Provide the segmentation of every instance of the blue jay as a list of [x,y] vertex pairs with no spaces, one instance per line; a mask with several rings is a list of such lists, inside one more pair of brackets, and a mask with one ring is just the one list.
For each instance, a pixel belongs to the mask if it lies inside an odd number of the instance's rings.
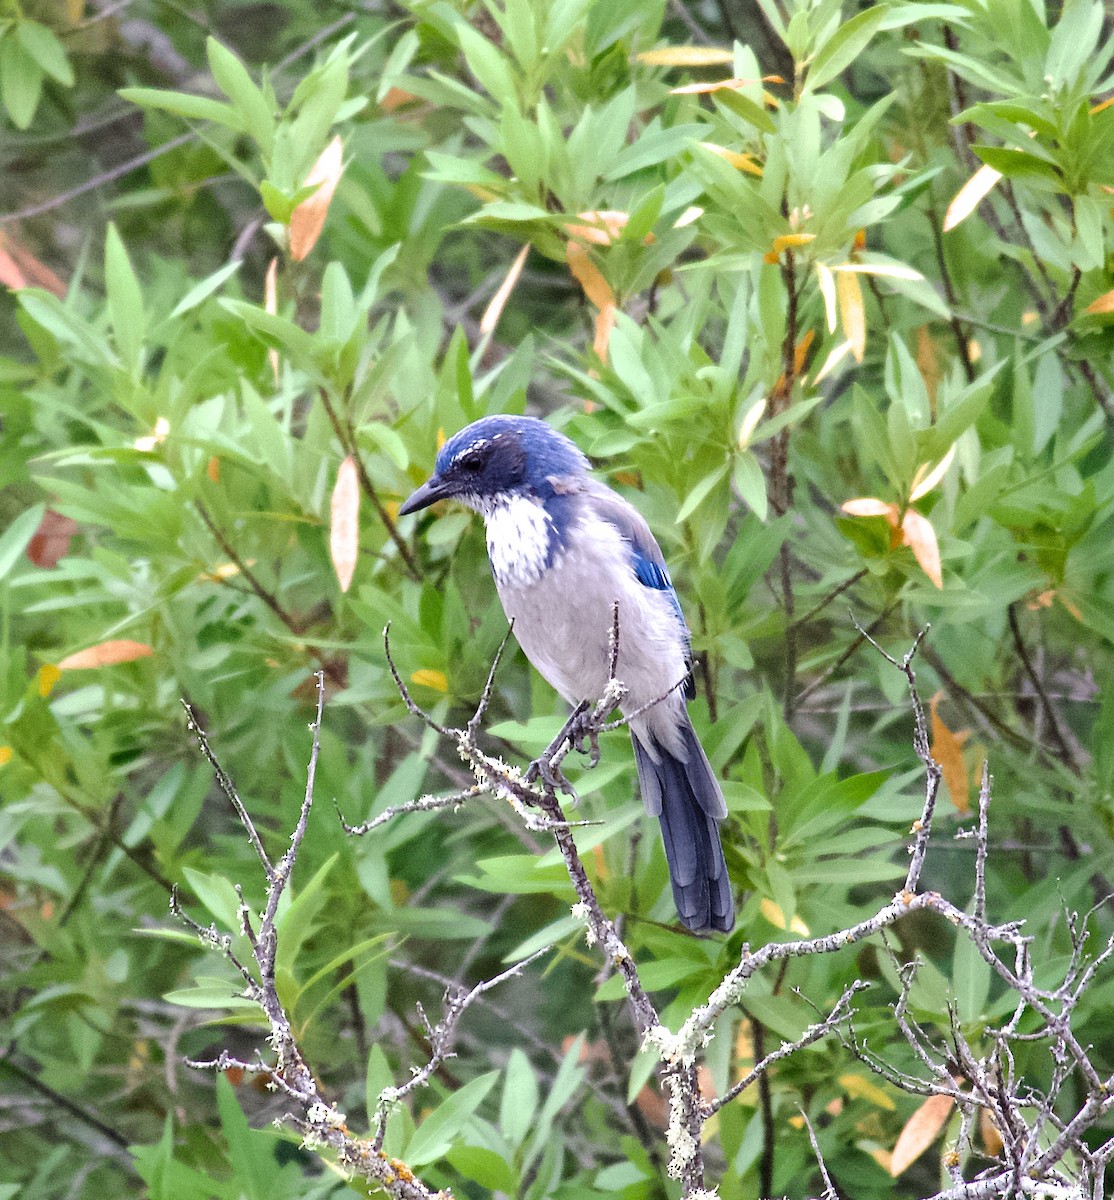
[[644,519],[625,499],[589,475],[589,461],[570,439],[536,418],[499,415],[475,421],[446,442],[437,456],[434,474],[402,504],[400,516],[450,498],[483,515],[490,562],[500,600],[524,653],[544,678],[570,703],[599,699],[607,683],[614,605],[618,601],[620,634],[616,675],[629,691],[621,709],[628,715],[642,796],[648,812],[660,821],[675,903],[683,925],[694,931],[730,931],[734,922],[733,899],[717,825],[727,815],[723,795],[687,714],[685,700],[694,696],[688,630],[660,549]]

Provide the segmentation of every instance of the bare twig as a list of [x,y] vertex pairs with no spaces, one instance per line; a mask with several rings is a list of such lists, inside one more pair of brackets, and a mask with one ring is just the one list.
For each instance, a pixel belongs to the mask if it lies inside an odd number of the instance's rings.
[[198,722],[192,707],[184,698],[181,703],[187,717],[187,730],[197,738],[198,745],[213,771],[218,784],[231,804],[237,816],[243,825],[269,882],[274,879],[275,871],[233,782],[221,766],[210,746],[207,735]]
[[[306,1146],[328,1148],[342,1167],[357,1172],[396,1200],[447,1200],[447,1194],[428,1187],[405,1164],[389,1158],[372,1140],[356,1138],[347,1128],[344,1115],[325,1099],[316,1078],[305,1061],[278,992],[275,975],[278,946],[276,919],[281,897],[289,884],[307,826],[313,801],[325,691],[324,673],[317,671],[317,708],[311,728],[311,745],[304,796],[287,851],[273,865],[264,851],[253,823],[230,781],[222,785],[263,865],[268,883],[267,897],[257,933],[253,932],[247,905],[240,894],[240,925],[252,948],[258,978],[233,954],[231,937],[200,926],[183,912],[174,895],[172,909],[205,943],[221,952],[239,972],[245,983],[245,994],[259,1003],[270,1025],[269,1043],[275,1054],[275,1065],[267,1066],[260,1057],[251,1063],[223,1051],[213,1059],[192,1063],[201,1069],[220,1070],[232,1066],[264,1075],[271,1086],[293,1101],[297,1110],[284,1118],[302,1133]],[[191,727],[219,778],[229,780],[190,713]]]
[[[519,975],[523,969],[550,951],[547,945],[493,978],[480,982],[467,992],[453,986],[446,990],[444,1015],[436,1027],[430,1027],[426,1021],[430,1045],[430,1057],[422,1067],[414,1071],[410,1079],[400,1086],[387,1088],[379,1095],[376,1107],[376,1130],[372,1142],[373,1152],[380,1153],[386,1135],[387,1123],[391,1107],[418,1088],[425,1086],[444,1061],[452,1055],[452,1046],[460,1020],[466,1010],[483,994],[509,979]],[[424,1012],[419,1008],[420,1015],[424,1018]]]

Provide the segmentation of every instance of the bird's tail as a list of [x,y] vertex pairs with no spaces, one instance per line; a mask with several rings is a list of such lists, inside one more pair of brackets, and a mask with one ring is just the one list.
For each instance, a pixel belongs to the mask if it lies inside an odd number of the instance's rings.
[[720,788],[697,736],[686,718],[681,731],[683,757],[671,754],[658,743],[650,751],[632,730],[632,740],[642,796],[649,813],[659,818],[675,904],[682,923],[691,931],[730,931],[734,924],[733,899],[717,824],[726,816],[726,808]]

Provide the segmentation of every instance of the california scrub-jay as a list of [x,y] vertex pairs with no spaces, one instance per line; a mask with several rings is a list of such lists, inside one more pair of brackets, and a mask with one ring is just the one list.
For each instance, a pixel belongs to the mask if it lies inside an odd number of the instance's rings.
[[727,814],[722,792],[689,720],[684,699],[694,697],[689,634],[661,552],[645,520],[625,499],[589,475],[589,461],[567,437],[535,418],[501,415],[479,419],[448,440],[438,454],[434,473],[398,510],[404,516],[448,497],[480,513],[485,520],[488,551],[498,594],[524,653],[547,681],[570,703],[599,699],[608,681],[609,641],[617,601],[620,630],[616,676],[629,691],[621,707],[629,721],[642,795],[648,812],[660,821],[675,903],[683,924],[693,931],[730,931],[734,922],[733,899],[717,825]]

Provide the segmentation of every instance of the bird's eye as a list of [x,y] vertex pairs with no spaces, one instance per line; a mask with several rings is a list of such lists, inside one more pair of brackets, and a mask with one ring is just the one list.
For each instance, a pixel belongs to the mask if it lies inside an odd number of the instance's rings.
[[475,473],[481,470],[483,466],[483,460],[481,455],[474,453],[462,456],[458,461],[458,465],[461,470],[470,473]]

